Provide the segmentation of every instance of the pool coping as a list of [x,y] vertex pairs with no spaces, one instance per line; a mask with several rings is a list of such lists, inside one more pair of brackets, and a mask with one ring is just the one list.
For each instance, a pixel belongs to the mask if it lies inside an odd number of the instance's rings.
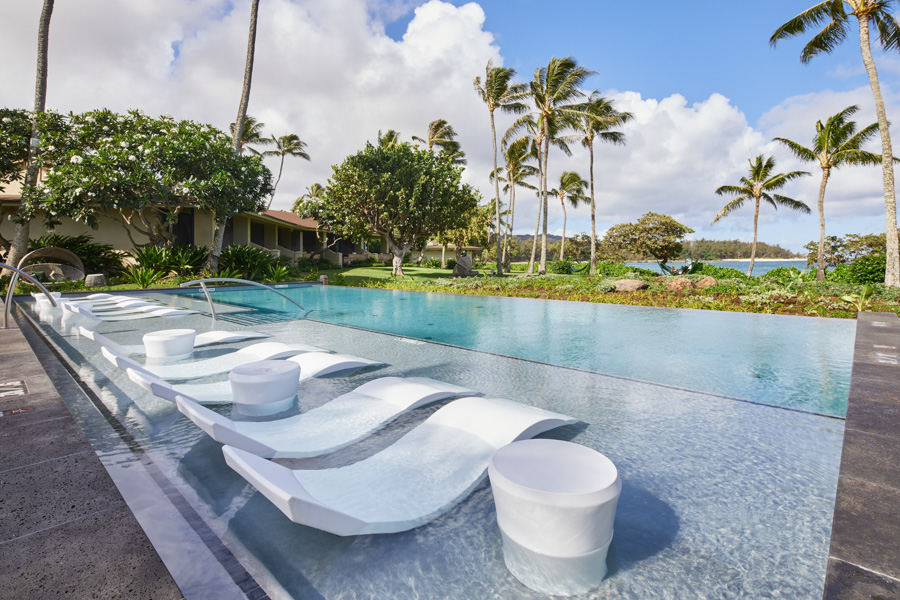
[[900,519],[896,507],[900,505],[900,389],[900,317],[891,313],[860,312],[858,316],[847,413],[832,528],[823,600],[868,600],[872,598],[900,598]]

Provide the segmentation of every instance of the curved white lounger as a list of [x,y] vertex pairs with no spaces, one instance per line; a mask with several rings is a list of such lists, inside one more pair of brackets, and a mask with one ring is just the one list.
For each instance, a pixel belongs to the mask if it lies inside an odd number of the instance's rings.
[[490,458],[497,449],[516,440],[528,438],[555,427],[578,422],[570,417],[502,399],[466,397],[444,406],[420,425],[383,451],[352,465],[324,470],[293,470],[240,449],[229,446],[223,448],[226,462],[293,521],[341,536],[399,532],[423,525],[447,511],[467,496],[484,477]]
[[[140,366],[141,370],[129,367],[125,368],[126,372],[131,380],[158,397],[174,402],[179,394],[199,404],[224,404],[232,402],[232,389],[229,381],[224,381],[205,384],[189,384],[173,385],[149,374]],[[338,373],[348,375],[368,366],[384,364],[346,354],[334,354],[323,352],[308,352],[291,357],[285,360],[295,362],[301,366],[300,382],[308,379]]]
[[196,311],[159,306],[160,305],[150,305],[139,310],[115,311],[108,311],[99,315],[95,315],[91,310],[78,306],[72,306],[71,303],[64,303],[62,308],[96,321],[117,321],[132,320],[155,317],[175,317],[184,316],[190,314],[196,314]]
[[473,390],[427,378],[384,377],[371,381],[312,410],[283,419],[261,422],[233,421],[180,394],[176,397],[177,408],[201,429],[217,441],[267,458],[304,458],[332,453],[363,439],[399,416],[424,405],[458,396],[477,394]]
[[227,372],[239,365],[251,362],[284,358],[307,352],[325,352],[321,348],[303,344],[287,344],[279,342],[260,342],[230,353],[208,359],[161,365],[143,365],[105,346],[101,346],[101,354],[120,369],[131,368],[142,371],[161,379],[172,380],[194,379]]
[[[194,348],[216,344],[235,342],[250,339],[271,337],[267,334],[249,331],[229,331],[215,330],[197,334],[194,343]],[[146,354],[144,344],[132,345],[122,345],[96,332],[81,327],[78,332],[83,336],[124,355],[141,355]]]

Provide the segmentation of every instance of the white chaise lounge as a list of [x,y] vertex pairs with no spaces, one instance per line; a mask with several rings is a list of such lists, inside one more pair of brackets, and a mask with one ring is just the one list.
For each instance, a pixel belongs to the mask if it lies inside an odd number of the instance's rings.
[[575,423],[576,419],[503,399],[466,397],[449,403],[388,448],[366,459],[344,467],[318,470],[293,470],[241,449],[226,445],[223,450],[227,463],[282,511],[290,520],[341,536],[400,532],[422,525],[443,514],[467,496],[484,477],[490,458],[497,449],[516,440],[528,438],[559,426]]
[[[232,389],[229,381],[225,381],[203,384],[189,384],[172,385],[144,371],[142,365],[138,364],[139,369],[129,367],[124,361],[120,361],[130,379],[151,393],[158,397],[174,402],[179,394],[188,398],[199,404],[224,404],[232,402]],[[285,359],[300,365],[300,382],[312,378],[336,374],[349,375],[363,368],[384,364],[379,362],[345,354],[335,354],[324,352],[308,352]]]
[[371,381],[316,408],[287,418],[266,422],[233,421],[180,394],[176,398],[177,408],[200,428],[218,442],[237,447],[260,456],[275,458],[299,458],[317,456],[334,452],[364,438],[403,414],[431,403],[459,396],[478,394],[470,389],[427,378],[384,377]]
[[158,378],[168,380],[183,380],[200,378],[227,372],[239,365],[251,362],[285,358],[308,352],[325,352],[321,348],[303,344],[287,344],[279,342],[259,342],[233,352],[212,358],[171,364],[155,365],[143,365],[127,357],[104,346],[101,347],[101,353],[109,362],[122,369],[131,368],[143,371]]
[[[223,343],[230,343],[251,339],[271,337],[267,334],[249,331],[232,331],[214,330],[196,334],[194,341],[194,348]],[[143,355],[147,353],[143,344],[131,345],[122,345],[94,331],[87,329],[82,326],[79,330],[79,334],[122,355]]]
[[119,311],[108,311],[99,315],[94,314],[90,309],[68,302],[63,304],[64,309],[96,321],[119,321],[132,320],[155,317],[178,317],[196,313],[197,311],[173,308],[156,305],[150,305],[137,310]]

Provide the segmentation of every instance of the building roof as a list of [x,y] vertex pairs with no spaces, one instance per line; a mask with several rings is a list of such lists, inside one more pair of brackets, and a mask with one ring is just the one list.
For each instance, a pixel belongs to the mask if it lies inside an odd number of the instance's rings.
[[267,210],[260,214],[278,220],[297,227],[301,227],[314,230],[318,228],[318,224],[314,219],[308,218],[302,218],[295,213],[287,211],[277,210]]

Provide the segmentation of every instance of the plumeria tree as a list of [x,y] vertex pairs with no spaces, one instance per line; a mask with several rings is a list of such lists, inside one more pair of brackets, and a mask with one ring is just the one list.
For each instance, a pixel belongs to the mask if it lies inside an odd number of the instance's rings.
[[602,244],[607,252],[617,257],[621,256],[626,252],[644,256],[649,255],[654,257],[663,266],[670,260],[678,256],[683,250],[682,241],[687,234],[694,233],[693,229],[687,227],[668,215],[649,212],[641,217],[636,223],[627,223],[615,225],[608,230]]
[[[28,157],[29,141],[32,129],[32,122],[31,113],[22,109],[16,109],[2,108],[0,112],[0,193],[11,183],[22,180],[24,172],[23,167]],[[7,251],[10,246],[10,242],[0,236],[0,245]]]
[[441,154],[415,148],[406,143],[374,146],[368,143],[366,148],[333,167],[333,174],[322,198],[306,202],[299,208],[300,215],[313,218],[333,234],[345,238],[357,239],[377,234],[386,240],[393,255],[393,274],[403,276],[402,261],[407,252],[417,244],[448,230],[465,227],[470,209],[478,204],[479,194],[470,187],[460,183],[461,169],[452,165],[449,159]]
[[78,114],[44,113],[41,118],[43,160],[50,168],[42,185],[23,194],[22,212],[31,219],[41,210],[51,227],[65,217],[96,227],[98,214],[119,212],[127,225],[149,238],[151,244],[173,241],[172,228],[180,213],[191,208],[210,211],[216,220],[225,221],[238,212],[263,210],[265,198],[271,193],[271,174],[256,155],[243,157],[234,154],[229,136],[213,127],[189,121],[176,121],[170,117],[153,118],[136,111],[120,115],[105,109]]

